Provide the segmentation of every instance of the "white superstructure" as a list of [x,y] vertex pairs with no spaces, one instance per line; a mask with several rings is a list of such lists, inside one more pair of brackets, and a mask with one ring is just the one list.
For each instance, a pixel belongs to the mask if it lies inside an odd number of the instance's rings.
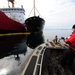
[[0,11],[4,12],[8,17],[21,23],[24,23],[25,19],[25,11],[23,7],[23,6],[20,8],[15,8],[13,4],[15,3],[11,2],[11,1],[15,1],[13,0],[7,0],[9,1],[12,3],[12,8],[10,8],[10,6],[7,8],[0,8]]

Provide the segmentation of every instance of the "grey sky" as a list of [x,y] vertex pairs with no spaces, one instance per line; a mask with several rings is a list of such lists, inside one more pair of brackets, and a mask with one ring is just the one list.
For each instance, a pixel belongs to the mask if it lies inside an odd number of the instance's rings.
[[[45,19],[46,23],[45,22],[45,27],[43,28],[71,28],[72,26],[75,22],[75,0],[35,0],[36,2],[36,7],[38,10],[40,14],[39,15],[43,16],[41,17]],[[22,4],[26,12],[26,18],[27,18],[30,12],[33,7],[33,0],[15,0],[15,7],[20,7]],[[1,0],[0,5],[0,7],[8,7],[7,0]],[[30,14],[33,15],[33,13]],[[36,13],[37,15],[37,12]]]

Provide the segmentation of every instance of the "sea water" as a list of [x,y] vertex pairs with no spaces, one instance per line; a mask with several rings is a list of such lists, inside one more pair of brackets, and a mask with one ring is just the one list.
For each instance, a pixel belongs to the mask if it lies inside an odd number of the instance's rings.
[[69,36],[72,32],[72,30],[70,29],[48,29],[43,31],[43,35],[46,43],[47,39],[52,40],[54,39],[57,34],[58,38],[65,37],[65,38]]
[[[43,35],[41,32],[41,35],[34,34],[33,36],[29,35],[30,36],[21,36],[23,35],[17,36],[10,36],[0,37],[0,51],[1,49],[0,56],[1,56],[0,59],[0,75],[7,75],[5,74],[10,75],[18,75],[18,71],[22,68],[21,67],[26,60],[27,58],[33,50],[34,50],[36,49],[32,49],[30,48],[34,48],[40,44],[47,41],[47,39],[52,40],[54,39],[57,34],[58,38],[65,37],[69,36],[71,34],[72,30],[66,29],[49,29],[47,30],[43,30]],[[5,52],[5,56],[4,54]]]

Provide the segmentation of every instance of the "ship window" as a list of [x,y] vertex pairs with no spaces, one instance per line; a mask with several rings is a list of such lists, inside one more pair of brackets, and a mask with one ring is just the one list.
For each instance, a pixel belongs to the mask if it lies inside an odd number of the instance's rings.
[[22,20],[23,19],[19,20],[22,21]]
[[20,14],[19,17],[21,17]]

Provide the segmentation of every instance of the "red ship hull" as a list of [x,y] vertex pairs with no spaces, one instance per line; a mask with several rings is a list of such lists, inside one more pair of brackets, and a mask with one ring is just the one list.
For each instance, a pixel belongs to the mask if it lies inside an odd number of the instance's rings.
[[11,19],[2,12],[0,10],[0,33],[7,33],[20,32],[25,32],[26,30],[25,26],[26,27],[27,26],[16,21]]

